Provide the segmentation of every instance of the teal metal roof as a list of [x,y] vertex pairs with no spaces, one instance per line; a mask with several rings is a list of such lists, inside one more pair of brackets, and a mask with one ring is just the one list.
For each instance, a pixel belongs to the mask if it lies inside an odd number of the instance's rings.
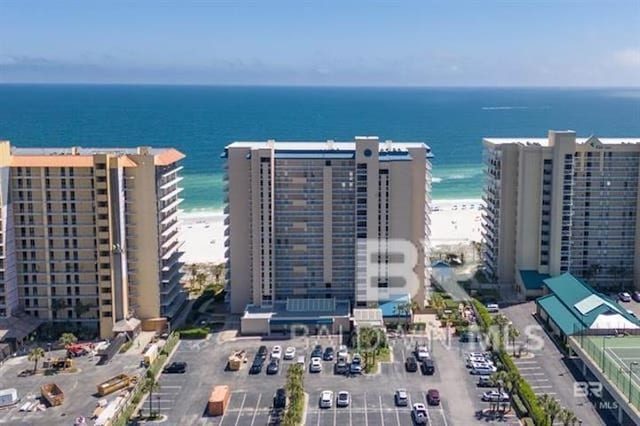
[[601,314],[618,314],[634,324],[640,325],[640,321],[631,315],[615,301],[607,296],[598,292],[586,283],[570,274],[566,273],[556,277],[545,279],[544,283],[551,294],[537,299],[536,303],[544,309],[565,334],[572,334],[584,328],[590,328],[593,323]]
[[551,278],[549,274],[540,273],[535,270],[520,270],[519,273],[524,285],[527,290],[538,290],[544,288],[544,280]]

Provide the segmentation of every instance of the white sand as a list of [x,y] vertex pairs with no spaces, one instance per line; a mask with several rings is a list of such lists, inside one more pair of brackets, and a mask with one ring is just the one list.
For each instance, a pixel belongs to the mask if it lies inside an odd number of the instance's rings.
[[[475,199],[468,199],[464,200],[433,200],[431,218],[431,245],[452,244],[475,241],[480,241],[480,206],[483,200]],[[204,263],[208,262],[219,263],[224,262],[224,214],[220,211],[202,211],[181,213],[183,238],[185,242],[183,246],[185,253],[182,260],[186,263]]]

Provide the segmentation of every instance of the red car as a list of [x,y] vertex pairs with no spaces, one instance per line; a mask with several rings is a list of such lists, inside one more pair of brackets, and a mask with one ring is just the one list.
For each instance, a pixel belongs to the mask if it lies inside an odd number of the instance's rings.
[[427,391],[427,403],[430,405],[440,405],[440,398],[439,391],[436,389],[431,389]]

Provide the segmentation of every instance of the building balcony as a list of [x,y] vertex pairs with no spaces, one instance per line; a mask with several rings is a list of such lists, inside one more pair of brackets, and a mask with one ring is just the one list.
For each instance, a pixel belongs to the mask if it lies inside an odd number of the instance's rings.
[[175,188],[171,190],[165,194],[160,198],[160,201],[163,202],[168,200],[175,196],[176,196],[183,191],[183,188],[179,187],[175,187]]
[[176,208],[182,203],[183,199],[179,198],[177,198],[165,206],[160,208],[160,213],[164,214],[175,208]]

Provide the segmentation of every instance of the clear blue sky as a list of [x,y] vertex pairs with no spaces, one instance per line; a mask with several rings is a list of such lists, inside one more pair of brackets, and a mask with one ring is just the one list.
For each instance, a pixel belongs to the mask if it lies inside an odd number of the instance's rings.
[[640,1],[537,1],[533,0],[491,1],[316,1],[291,0],[170,2],[150,1],[32,1],[0,0],[2,31],[0,39],[0,82],[48,82],[222,84],[446,86],[640,86]]

